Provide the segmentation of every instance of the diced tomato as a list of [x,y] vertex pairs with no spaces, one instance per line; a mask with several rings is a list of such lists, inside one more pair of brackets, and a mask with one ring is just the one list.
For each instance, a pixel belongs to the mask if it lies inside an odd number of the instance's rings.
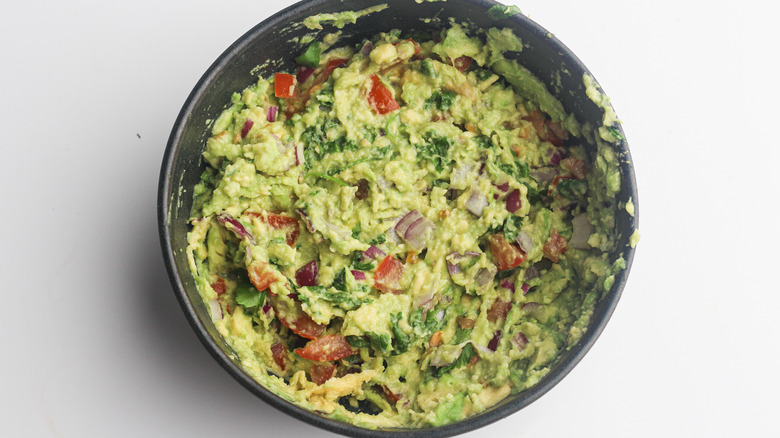
[[495,234],[488,237],[492,254],[496,260],[498,271],[507,270],[517,266],[526,260],[526,254],[517,246],[506,241],[503,235],[499,234]]
[[464,55],[453,60],[453,66],[461,72],[465,72],[469,68],[473,61],[473,58]]
[[567,139],[568,135],[558,122],[553,122],[546,117],[545,114],[537,110],[529,111],[529,115],[524,119],[531,122],[540,140],[549,142],[558,147],[563,146],[563,141]]
[[272,345],[271,348],[272,355],[275,362],[283,371],[286,369],[287,355],[287,350],[285,346],[281,343],[277,342]]
[[289,226],[290,228],[286,235],[286,243],[290,246],[294,246],[296,243],[299,236],[300,236],[299,223],[298,219],[294,217],[285,216],[273,213],[268,213],[264,219],[262,213],[254,212],[247,212],[246,214],[260,218],[274,229],[281,229]]
[[328,61],[323,70],[315,80],[315,85],[323,83],[332,75],[336,68],[342,67],[347,65],[348,60],[343,58],[336,58]]
[[383,260],[377,268],[374,278],[376,288],[385,293],[399,293],[401,288],[399,283],[402,276],[404,267],[402,263],[389,254]]
[[326,363],[320,364],[314,364],[310,370],[310,374],[312,382],[318,385],[321,385],[331,378],[332,378],[336,370],[337,366],[336,364]]
[[544,255],[553,262],[558,262],[560,255],[567,251],[568,247],[568,243],[566,239],[557,232],[557,230],[553,229],[547,241],[544,245],[543,250]]
[[385,396],[389,402],[393,405],[395,405],[401,398],[401,397],[393,392],[385,385],[381,385],[382,390]]
[[297,218],[271,213],[267,215],[266,221],[269,225],[276,229],[280,229],[289,226],[297,226],[299,222]]
[[315,339],[319,337],[324,333],[326,326],[316,322],[306,313],[302,309],[299,303],[292,304],[272,295],[268,298],[277,317],[282,324],[297,335],[309,339]]
[[375,74],[370,76],[371,84],[371,88],[367,97],[369,103],[377,114],[383,115],[400,108],[400,107],[392,95],[391,91],[384,85],[379,77]]
[[571,157],[560,160],[560,165],[565,169],[571,172],[574,177],[578,179],[586,179],[587,175],[587,167],[586,163],[582,160],[572,157]]
[[505,320],[507,315],[512,307],[512,302],[505,302],[500,299],[496,299],[487,313],[487,317],[488,321],[492,322],[501,321]]
[[294,350],[298,355],[305,359],[322,362],[339,360],[356,354],[357,351],[353,349],[343,336],[339,334],[333,335],[326,335],[308,342],[305,347]]
[[217,280],[213,283],[211,285],[212,289],[215,291],[218,296],[220,296],[226,292],[226,285],[224,279],[220,277],[217,277]]
[[290,98],[295,96],[296,86],[296,80],[294,76],[290,74],[284,73],[275,73],[274,78],[274,88],[276,97],[281,98]]
[[257,290],[262,292],[267,289],[272,284],[279,280],[280,275],[269,264],[262,261],[253,261],[248,268],[248,275],[250,280]]

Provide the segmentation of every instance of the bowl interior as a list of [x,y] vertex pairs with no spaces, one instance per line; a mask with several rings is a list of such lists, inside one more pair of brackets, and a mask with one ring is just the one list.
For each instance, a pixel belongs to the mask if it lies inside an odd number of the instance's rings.
[[[374,431],[327,419],[282,400],[251,379],[236,363],[236,356],[216,331],[190,273],[185,252],[193,188],[204,168],[201,155],[210,132],[210,123],[230,104],[230,95],[256,82],[258,74],[265,77],[277,71],[294,71],[293,54],[301,51],[301,45],[294,40],[307,34],[317,34],[315,38],[337,31],[335,27],[325,24],[323,30],[313,31],[301,26],[289,26],[317,13],[359,10],[384,2],[374,0],[311,0],[296,4],[278,13],[249,31],[224,52],[201,78],[186,101],[174,125],[165,153],[160,179],[158,215],[164,257],[176,295],[197,335],[217,361],[245,387],[274,406],[310,423],[338,433],[356,436],[392,436],[401,433],[408,435],[447,436],[472,430],[497,420],[529,404],[559,382],[584,355],[603,329],[616,305],[630,269],[634,251],[627,242],[637,226],[638,217],[619,210],[617,217],[617,228],[620,232],[615,258],[622,253],[628,267],[619,274],[612,288],[598,303],[588,330],[579,343],[558,359],[550,373],[536,386],[507,399],[483,413],[446,426],[428,430]],[[495,22],[484,12],[496,3],[484,0],[456,0],[417,3],[412,0],[393,0],[385,10],[364,16],[343,28],[340,44],[355,44],[381,31],[400,29],[403,35],[435,32],[448,23],[450,16],[459,22],[470,22],[479,27],[511,27],[524,43],[524,50],[516,54],[516,59],[544,82],[569,113],[573,113],[580,123],[588,123],[594,127],[601,125],[603,111],[586,96],[583,75],[588,72],[582,63],[561,43],[544,29],[521,14]],[[625,202],[631,199],[637,205],[636,185],[627,144],[621,143],[615,148],[620,159],[621,185],[618,201]],[[425,22],[421,18],[434,18],[442,20]]]

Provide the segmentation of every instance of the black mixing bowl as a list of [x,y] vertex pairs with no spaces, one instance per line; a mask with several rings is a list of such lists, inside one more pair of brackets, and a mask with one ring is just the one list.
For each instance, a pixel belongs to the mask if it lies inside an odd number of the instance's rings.
[[[459,22],[469,21],[480,27],[510,27],[526,46],[515,58],[548,85],[549,89],[580,122],[600,127],[604,112],[586,96],[583,74],[589,72],[578,58],[546,30],[521,14],[496,21],[486,14],[486,10],[497,3],[487,0],[453,0],[417,3],[413,0],[309,0],[293,5],[267,19],[242,36],[219,57],[201,78],[185,102],[172,130],[163,159],[159,185],[158,204],[159,231],[165,262],[175,293],[194,331],[215,359],[246,388],[273,406],[301,420],[330,431],[353,436],[386,437],[398,435],[436,437],[449,436],[473,430],[500,419],[526,406],[551,389],[577,364],[599,336],[616,306],[628,275],[634,252],[628,241],[637,226],[637,216],[620,209],[617,213],[618,244],[613,259],[622,254],[628,266],[617,277],[611,289],[599,301],[586,332],[578,343],[557,360],[548,374],[534,387],[509,397],[486,411],[458,422],[436,428],[399,430],[369,430],[327,418],[288,402],[257,383],[240,368],[236,356],[218,333],[199,294],[189,269],[185,252],[194,187],[205,167],[200,157],[210,132],[209,126],[230,103],[230,95],[256,82],[258,73],[265,77],[277,71],[295,71],[293,55],[301,51],[301,46],[292,39],[313,32],[302,26],[289,26],[315,14],[363,9],[377,4],[388,3],[386,9],[362,17],[343,28],[342,44],[355,44],[381,31],[400,29],[403,33],[435,31],[442,26],[441,22],[420,19],[438,17],[445,24],[450,16]],[[637,191],[627,143],[622,141],[614,146],[620,161],[621,189],[617,201],[624,203],[630,199],[637,205]],[[338,30],[325,23],[318,36]]]

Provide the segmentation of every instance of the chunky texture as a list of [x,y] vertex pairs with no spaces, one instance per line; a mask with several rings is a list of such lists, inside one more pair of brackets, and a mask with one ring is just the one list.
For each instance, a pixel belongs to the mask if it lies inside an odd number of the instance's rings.
[[195,193],[188,252],[192,272],[217,327],[248,374],[284,398],[328,416],[366,427],[423,427],[446,424],[481,411],[539,382],[560,354],[580,340],[599,295],[610,286],[623,261],[607,258],[613,246],[615,157],[600,146],[594,166],[584,152],[582,129],[535,77],[503,53],[522,50],[522,43],[508,30],[491,29],[479,36],[469,36],[462,26],[453,25],[429,41],[389,32],[353,48],[322,50],[318,43],[301,51],[297,73],[280,72],[233,96],[233,105],[216,120],[203,156],[208,166]]

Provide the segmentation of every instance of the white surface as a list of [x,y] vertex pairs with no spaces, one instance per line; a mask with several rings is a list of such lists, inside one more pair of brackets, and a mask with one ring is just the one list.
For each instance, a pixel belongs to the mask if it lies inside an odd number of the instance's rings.
[[[165,144],[176,115],[192,87],[215,58],[248,28],[292,2],[233,1],[7,2],[0,8],[0,95],[2,219],[2,358],[0,437],[325,436],[330,435],[277,412],[239,386],[213,360],[197,340],[176,303],[162,263],[156,224],[157,178]],[[630,141],[640,190],[639,209],[642,235],[627,288],[611,322],[591,352],[563,382],[524,411],[467,436],[479,437],[650,436],[779,436],[780,317],[779,253],[780,147],[777,137],[780,70],[776,55],[780,34],[768,1],[712,2],[537,1],[517,2],[524,12],[555,34],[585,62],[610,95]]]

